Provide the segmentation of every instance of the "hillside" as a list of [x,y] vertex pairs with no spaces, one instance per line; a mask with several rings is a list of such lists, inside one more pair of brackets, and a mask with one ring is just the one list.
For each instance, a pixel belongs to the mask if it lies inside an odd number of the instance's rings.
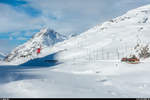
[[[52,34],[56,32],[49,30],[45,29],[38,33],[30,40],[26,43],[16,48],[5,60],[8,61],[14,61],[23,55],[27,55],[27,56],[31,54],[33,58],[35,51],[38,46],[42,44],[42,53],[38,56],[41,57],[60,51],[64,51],[60,53],[59,53],[57,57],[57,59],[61,60],[61,61],[65,60],[68,61],[73,59],[92,60],[119,60],[123,57],[132,55],[134,54],[138,56],[142,47],[149,45],[149,39],[150,35],[149,34],[150,30],[149,25],[150,27],[150,6],[148,5],[143,7],[142,7],[132,10],[121,16],[113,19],[111,20],[98,25],[86,31],[75,37],[73,37],[68,40],[67,40],[62,36],[58,34],[58,35],[59,36]],[[23,61],[19,59],[19,63],[20,61],[23,63],[28,60]],[[50,34],[44,34],[46,33],[52,33]],[[25,57],[26,60],[29,57]],[[65,40],[64,42],[61,41]],[[137,47],[135,46],[140,45]]]
[[[150,33],[149,35],[150,30],[149,25],[150,27],[150,5],[146,5],[148,6],[141,7],[130,11],[125,14],[124,15],[111,20],[103,23],[92,28],[87,31],[84,32],[77,36],[56,45],[52,48],[51,47],[52,51],[63,50],[67,49],[67,50],[60,54],[60,59],[68,60],[73,59],[86,59],[90,58],[91,59],[110,60],[119,60],[123,57],[132,55],[133,54],[137,55],[139,58],[140,49],[146,46],[147,44],[149,48],[149,43]],[[137,44],[139,44],[138,47],[137,46],[136,48]]]
[[13,62],[17,60],[22,60],[22,63],[31,59],[36,58],[37,58],[37,53],[36,55],[37,48],[41,48],[42,49],[46,48],[51,47],[55,44],[59,42],[63,41],[67,38],[66,37],[58,33],[53,30],[48,28],[43,28],[45,29],[41,29],[40,32],[36,33],[31,39],[22,45],[19,46],[12,51],[5,59],[5,61],[9,62]]

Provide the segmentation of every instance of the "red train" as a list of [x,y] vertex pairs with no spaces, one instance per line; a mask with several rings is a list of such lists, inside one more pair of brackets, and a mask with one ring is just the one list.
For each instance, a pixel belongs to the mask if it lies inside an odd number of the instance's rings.
[[140,59],[136,58],[122,58],[121,61],[124,62],[130,63],[133,64],[138,64],[140,61]]

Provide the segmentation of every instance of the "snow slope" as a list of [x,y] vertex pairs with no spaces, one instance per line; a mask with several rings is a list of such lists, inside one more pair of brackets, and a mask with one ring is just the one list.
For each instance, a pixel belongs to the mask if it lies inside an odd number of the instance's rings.
[[[121,63],[120,60],[121,57],[136,53],[134,49],[138,41],[141,45],[145,45],[149,42],[150,22],[150,5],[142,7],[132,10],[121,16],[97,26],[77,36],[56,44],[51,47],[44,48],[38,58],[42,60],[48,58],[56,60],[61,63],[54,63],[53,65],[47,66],[41,63],[39,66],[35,65],[27,66],[21,65],[15,66],[1,65],[0,68],[0,90],[1,88],[0,95],[2,97],[55,97],[59,98],[64,97],[74,97],[72,98],[81,97],[90,97],[94,98],[99,97],[103,97],[107,98],[112,97],[119,97],[127,98],[131,97],[140,98],[150,97],[150,81],[149,79],[150,71],[148,59],[147,58],[147,62],[143,62],[139,64],[132,65],[132,64]],[[19,64],[18,62],[23,61],[19,59],[11,64]],[[37,59],[33,59],[33,61],[37,61]],[[27,64],[31,62],[28,60]]]
[[[138,42],[141,46],[149,44],[149,40],[150,34],[149,36],[150,26],[150,7],[148,4],[147,6],[141,7],[130,11],[125,14],[124,15],[111,20],[103,23],[92,28],[87,31],[86,31],[75,37],[70,38],[70,39],[63,42],[59,42],[65,40],[64,37],[58,35],[58,38],[53,38],[56,35],[52,36],[48,36],[41,34],[48,30],[43,30],[35,35],[33,38],[23,45],[18,47],[7,57],[6,61],[12,61],[14,62],[19,59],[17,62],[23,63],[29,60],[28,55],[32,55],[32,57],[35,58],[38,56],[32,54],[33,54],[38,46],[42,43],[43,47],[42,54],[38,57],[42,56],[41,57],[54,53],[58,51],[64,51],[58,54],[61,56],[57,56],[57,59],[61,60],[79,59],[81,59],[80,58],[85,60],[89,59],[108,60],[119,60],[123,57],[128,56],[132,54],[134,54],[138,56],[138,52],[135,52],[138,50],[134,50],[134,49]],[[28,56],[24,59],[28,59],[28,60],[25,60],[20,57],[22,55]],[[49,48],[49,45],[53,45],[51,46]],[[42,35],[42,38],[39,36]],[[43,39],[43,35],[45,39]],[[29,56],[30,60],[31,56]],[[25,53],[28,52],[27,54]],[[18,54],[17,56],[15,55]]]
[[5,61],[11,62],[15,62],[13,61],[20,59],[23,61],[19,63],[22,63],[29,60],[37,57],[36,52],[37,48],[41,48],[40,47],[43,49],[48,47],[52,47],[53,45],[57,43],[65,40],[66,38],[66,37],[58,33],[53,30],[48,28],[43,28],[45,29],[41,29],[40,32],[36,33],[31,39],[22,45],[19,46],[12,51],[5,59]]
[[[141,7],[130,11],[125,14],[124,15],[111,20],[103,23],[103,24],[98,25],[79,35],[63,42],[59,43],[55,45],[51,48],[47,48],[43,51],[44,55],[56,52],[61,50],[62,51],[57,58],[61,61],[65,60],[67,61],[75,59],[81,61],[81,59],[84,60],[90,59],[91,60],[119,60],[123,57],[128,56],[132,54],[138,55],[137,49],[145,45],[148,45],[150,41],[149,40],[150,36],[149,31],[150,33],[150,5],[146,5],[148,6]],[[136,44],[140,44],[140,47],[135,49]]]
[[0,66],[0,80],[1,78],[0,85],[0,97],[21,97],[25,98],[29,97],[36,98],[54,98],[52,97],[59,98],[70,98],[68,97],[77,98],[81,98],[85,97],[94,98],[100,97],[101,98],[114,98],[114,97],[118,98],[122,97],[123,98],[132,98],[130,97],[138,98],[142,98],[149,97],[150,91],[149,87],[150,83],[149,76],[149,63],[145,63],[137,65],[129,65],[124,63],[112,62],[103,62],[99,61],[101,62],[90,63],[92,64],[86,63],[81,63],[83,62],[75,63],[61,64],[56,66],[46,67],[42,66],[34,68],[33,66],[23,67],[25,66]]

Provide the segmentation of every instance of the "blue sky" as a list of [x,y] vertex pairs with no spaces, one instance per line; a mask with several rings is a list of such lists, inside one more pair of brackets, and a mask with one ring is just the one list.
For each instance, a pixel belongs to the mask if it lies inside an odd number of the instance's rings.
[[150,4],[150,0],[0,0],[0,51],[10,52],[8,51],[10,51],[18,45],[23,43],[27,41],[31,36],[37,32],[43,27],[48,26],[53,29],[63,34],[68,34],[66,35],[73,33],[78,34],[94,26],[103,22],[121,15],[125,13],[129,10],[145,5]]

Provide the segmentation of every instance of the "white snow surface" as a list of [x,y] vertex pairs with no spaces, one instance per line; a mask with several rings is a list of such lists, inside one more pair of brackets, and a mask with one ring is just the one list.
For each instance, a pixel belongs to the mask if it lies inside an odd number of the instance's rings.
[[[43,49],[42,50],[41,54],[37,56],[39,60],[30,60],[41,64],[39,66],[35,66],[30,62],[25,62],[27,58],[14,60],[11,62],[3,62],[0,68],[0,97],[31,97],[35,98],[42,97],[55,97],[59,98],[66,97],[66,98],[71,97],[75,98],[79,97],[81,98],[85,97],[94,98],[100,97],[105,98],[111,98],[115,97],[120,98],[120,97],[125,98],[134,97],[138,98],[143,97],[150,97],[150,78],[149,80],[150,70],[150,59],[143,60],[138,64],[129,64],[120,62],[120,59],[125,56],[132,54],[136,54],[134,48],[138,41],[141,45],[145,45],[149,43],[150,33],[150,5],[142,7],[132,10],[121,16],[106,22],[100,25],[98,25],[79,35],[71,38],[62,42],[58,42],[52,46],[48,46]],[[58,62],[52,65],[48,66],[43,62],[46,60],[57,60]],[[31,64],[31,66],[21,65],[17,65],[22,63]],[[25,44],[29,45],[28,42]]]

